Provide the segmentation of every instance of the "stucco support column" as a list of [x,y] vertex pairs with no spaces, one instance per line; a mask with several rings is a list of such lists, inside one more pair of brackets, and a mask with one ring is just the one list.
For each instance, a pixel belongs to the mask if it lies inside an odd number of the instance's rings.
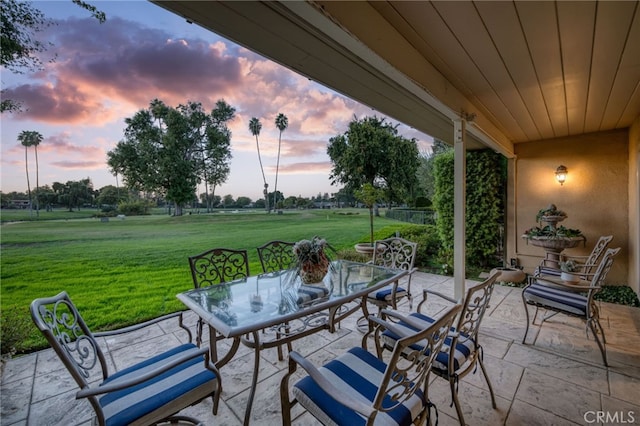
[[466,119],[462,118],[454,121],[454,297],[461,301],[465,293],[466,259],[465,216],[466,208]]

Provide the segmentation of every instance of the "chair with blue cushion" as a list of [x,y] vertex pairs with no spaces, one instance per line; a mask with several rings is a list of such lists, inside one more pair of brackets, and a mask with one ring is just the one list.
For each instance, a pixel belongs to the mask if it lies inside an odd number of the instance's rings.
[[295,266],[297,260],[293,250],[295,243],[276,240],[267,243],[257,248],[258,253],[262,268],[264,273],[280,271],[281,270],[289,269]]
[[523,342],[525,342],[529,329],[529,313],[526,305],[532,305],[536,307],[533,319],[534,326],[539,308],[544,308],[549,314],[542,318],[540,326],[547,320],[559,313],[577,317],[584,319],[586,323],[587,336],[590,329],[600,350],[605,366],[608,366],[605,346],[606,342],[604,330],[599,320],[599,310],[594,297],[601,289],[605,279],[613,263],[615,255],[619,252],[620,248],[606,250],[590,282],[582,280],[577,284],[568,284],[550,277],[543,276],[532,279],[522,292],[522,298],[525,309],[527,322]]
[[[298,403],[325,425],[371,425],[375,424],[394,425],[419,425],[430,424],[430,410],[433,405],[428,398],[429,377],[431,366],[445,339],[456,315],[460,309],[460,305],[456,305],[423,330],[407,332],[375,316],[368,317],[379,328],[392,331],[401,336],[390,357],[385,362],[362,347],[355,347],[318,368],[294,350],[290,353],[288,371],[282,379],[280,388],[283,425],[291,425],[291,409]],[[308,374],[289,388],[289,379],[296,372],[298,364]],[[418,342],[422,342],[422,349],[411,349]],[[409,356],[401,356],[408,350]]]
[[[479,342],[478,333],[481,322],[488,307],[495,283],[501,272],[497,271],[483,282],[468,288],[466,292],[461,310],[455,325],[451,330],[450,335],[445,341],[433,364],[433,373],[449,381],[452,401],[455,406],[460,424],[464,425],[464,418],[457,393],[458,381],[469,373],[475,372],[479,364],[489,389],[493,408],[496,408],[495,396],[483,362],[483,349]],[[395,326],[406,332],[422,329],[434,323],[435,319],[420,312],[427,301],[429,295],[435,295],[452,303],[457,303],[454,299],[440,293],[425,289],[423,293],[423,299],[417,307],[417,311],[403,318],[389,310],[383,310],[382,315],[383,319],[389,317],[396,319],[400,319]],[[386,330],[380,333],[377,329],[374,334],[379,357],[384,350],[394,350],[399,335],[392,330]],[[410,349],[421,349],[422,341],[418,343]],[[366,334],[362,342],[368,338]]]
[[[92,333],[65,291],[53,297],[36,299],[31,304],[31,315],[34,322],[52,347],[80,388],[76,395],[76,399],[87,398],[95,412],[97,424],[110,426],[127,425],[148,425],[164,422],[180,421],[198,424],[198,420],[183,416],[176,416],[180,411],[209,397],[213,398],[213,413],[216,414],[220,395],[221,385],[220,375],[217,369],[209,360],[208,350],[199,348],[191,343],[191,333],[182,323],[182,312],[167,315],[141,324],[110,332]],[[180,327],[184,328],[188,334],[189,342],[175,347],[115,373],[110,374],[106,357],[99,345],[97,339],[140,329],[173,317],[178,318]]]
[[[593,272],[597,267],[605,250],[614,237],[610,235],[600,237],[593,248],[589,256],[580,256],[564,254],[560,254],[560,261],[565,262],[571,260],[575,261],[577,269],[573,273],[584,280],[590,280],[593,276]],[[560,276],[562,272],[557,261],[544,258],[534,272],[534,277],[545,276]]]
[[382,240],[378,240],[374,242],[373,258],[372,262],[376,265],[394,269],[401,269],[409,272],[401,281],[397,280],[379,290],[368,295],[367,301],[378,307],[381,310],[390,307],[397,310],[397,302],[406,297],[409,302],[409,310],[412,307],[411,280],[413,273],[418,269],[414,267],[417,247],[417,243],[398,237],[394,237]]

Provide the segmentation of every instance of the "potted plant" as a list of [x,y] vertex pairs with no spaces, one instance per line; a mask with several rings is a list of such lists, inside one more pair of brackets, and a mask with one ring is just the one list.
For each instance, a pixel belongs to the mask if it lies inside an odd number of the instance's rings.
[[576,283],[580,281],[580,277],[573,273],[578,271],[581,267],[573,260],[569,260],[565,261],[558,262],[561,270],[561,280],[572,283]]
[[355,249],[360,253],[373,254],[374,237],[373,222],[374,218],[373,209],[375,204],[384,194],[382,190],[369,183],[366,183],[359,189],[354,192],[356,199],[364,204],[369,209],[370,229],[370,243],[362,243],[356,244]]
[[296,242],[293,247],[293,251],[296,257],[296,264],[294,268],[304,284],[322,284],[323,280],[329,269],[331,261],[327,252],[329,250],[334,251],[334,249],[329,245],[325,239],[314,236],[311,240],[305,239]]

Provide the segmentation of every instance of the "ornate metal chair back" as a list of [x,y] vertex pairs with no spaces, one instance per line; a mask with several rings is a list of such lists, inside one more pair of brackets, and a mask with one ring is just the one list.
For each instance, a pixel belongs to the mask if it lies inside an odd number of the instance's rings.
[[[109,374],[104,354],[93,335],[66,292],[63,292],[53,297],[37,299],[31,304],[31,316],[36,326],[40,330],[81,389],[89,388],[97,379],[101,382],[107,378]],[[87,397],[97,414],[102,411],[96,396]]]
[[387,367],[375,398],[373,408],[377,411],[390,411],[410,398],[420,389],[423,393],[424,401],[428,401],[428,383],[432,365],[441,349],[443,344],[447,338],[456,316],[461,308],[459,304],[452,307],[447,311],[430,326],[411,335],[398,339],[387,363]]
[[374,246],[373,263],[380,266],[391,268],[407,270],[411,271],[413,269],[416,255],[417,243],[398,237],[393,237],[388,239],[380,240],[375,241]]
[[293,249],[295,243],[276,240],[275,241],[271,241],[257,248],[263,272],[273,272],[286,269],[289,269],[295,265],[296,259]]
[[250,275],[249,270],[248,258],[246,250],[236,250],[221,248],[215,248],[197,255],[189,257],[189,262],[192,276],[195,288],[205,287],[239,279],[246,278]]

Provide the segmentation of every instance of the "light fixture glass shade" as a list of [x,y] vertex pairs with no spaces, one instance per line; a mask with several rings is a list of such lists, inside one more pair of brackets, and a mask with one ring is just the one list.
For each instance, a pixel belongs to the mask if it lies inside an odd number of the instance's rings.
[[562,186],[566,179],[568,172],[567,168],[565,166],[561,165],[559,166],[558,166],[555,172],[556,178],[556,179],[561,185]]

